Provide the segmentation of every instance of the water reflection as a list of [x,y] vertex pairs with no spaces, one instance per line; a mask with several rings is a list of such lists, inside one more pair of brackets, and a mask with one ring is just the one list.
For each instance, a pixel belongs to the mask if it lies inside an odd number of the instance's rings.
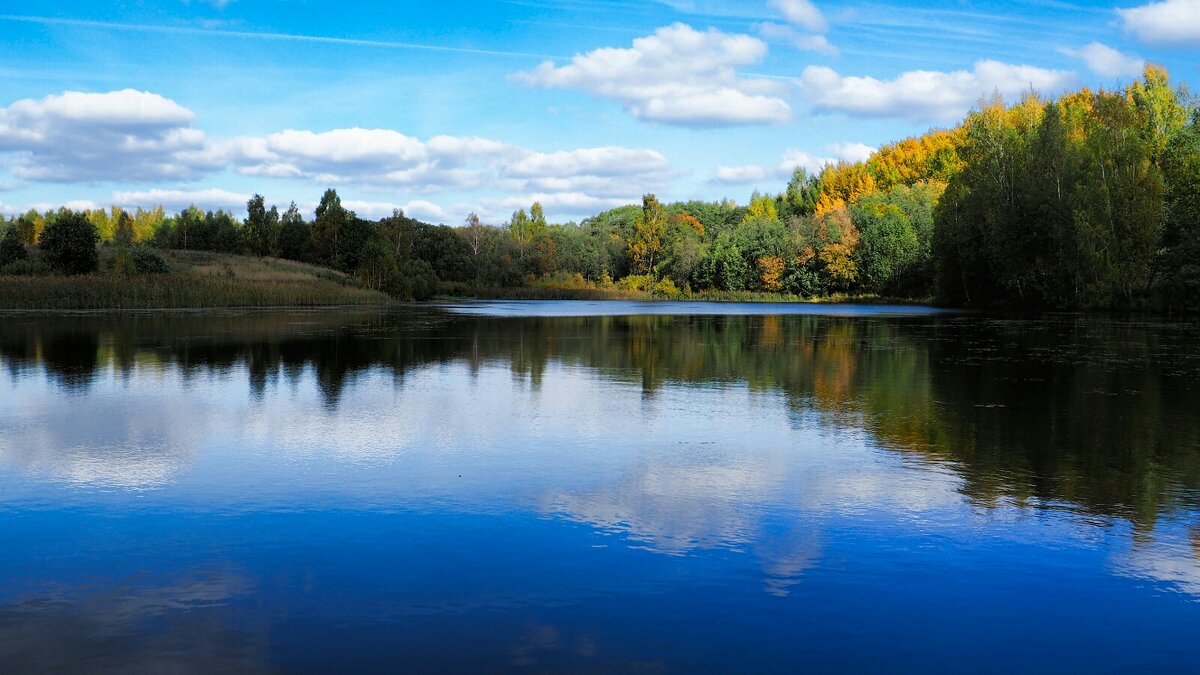
[[[1064,503],[1149,526],[1161,515],[1200,505],[1200,385],[1200,346],[1194,325],[1063,316],[1035,321],[986,320],[969,317],[674,316],[490,318],[415,311],[349,314],[336,312],[99,317],[12,317],[0,327],[0,353],[14,387],[39,371],[62,392],[85,394],[103,371],[120,381],[177,379],[192,391],[232,377],[244,379],[253,401],[315,381],[326,409],[335,414],[348,385],[382,373],[401,391],[408,376],[435,366],[456,367],[475,379],[484,367],[502,368],[537,393],[551,366],[582,368],[610,382],[640,386],[647,403],[666,387],[737,388],[783,397],[793,427],[866,431],[879,446],[925,460],[948,463],[964,480],[961,490],[977,503]],[[23,415],[14,421],[26,436],[8,436],[5,459],[33,469],[55,453],[71,456],[63,464],[144,464],[146,481],[164,480],[195,451],[171,431],[185,425],[122,403],[84,409],[49,394],[36,422]],[[687,466],[663,493],[685,495],[711,471],[713,485],[742,485],[747,467],[719,463],[711,467]],[[376,452],[404,445],[403,436],[375,429],[386,438]],[[306,440],[311,442],[330,418],[313,415]],[[80,413],[96,417],[65,426],[48,422]],[[638,479],[672,481],[670,473]]]
[[[1028,320],[935,314],[754,315],[492,316],[416,308],[390,311],[11,317],[0,323],[0,508],[7,514],[49,513],[79,526],[116,514],[132,520],[103,524],[143,551],[156,575],[184,581],[122,586],[125,552],[95,544],[79,553],[51,549],[35,527],[9,521],[0,532],[32,548],[0,566],[0,580],[26,580],[26,592],[0,598],[0,660],[52,668],[57,661],[36,661],[55,625],[89,636],[78,654],[113,654],[100,668],[199,650],[216,670],[279,667],[280,633],[291,650],[304,653],[304,636],[330,629],[366,653],[391,654],[450,633],[479,640],[459,661],[431,661],[425,665],[468,669],[503,662],[514,668],[685,667],[634,633],[673,621],[699,663],[747,667],[704,649],[710,628],[688,623],[698,604],[744,618],[732,637],[775,636],[801,625],[813,635],[853,625],[865,632],[826,636],[830,645],[922,639],[890,627],[915,601],[944,611],[919,617],[932,637],[960,630],[952,615],[980,611],[996,631],[1054,599],[1063,607],[1129,603],[1143,585],[1200,602],[1200,335],[1195,324],[1063,315]],[[90,593],[61,569],[29,574],[37,558],[106,562],[106,592]],[[1198,615],[1145,607],[1128,614],[1164,635]],[[186,639],[163,629],[136,651],[124,647],[146,624],[188,625]],[[172,556],[158,552],[159,537],[133,525],[138,515],[164,519]],[[1040,595],[986,595],[1007,584],[1040,589]],[[224,611],[247,602],[252,626],[232,621]],[[239,573],[195,573],[210,558]],[[311,622],[278,628],[298,612]]]
[[9,672],[266,672],[270,669],[263,632],[244,626],[229,603],[253,590],[246,580],[227,570],[202,570],[162,585],[135,583],[90,592],[67,588],[25,595],[0,604],[0,661]]

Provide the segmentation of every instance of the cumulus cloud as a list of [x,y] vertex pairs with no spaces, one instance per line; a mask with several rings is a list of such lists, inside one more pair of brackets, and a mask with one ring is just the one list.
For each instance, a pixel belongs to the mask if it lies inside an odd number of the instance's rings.
[[517,189],[538,191],[544,193],[583,193],[595,196],[628,200],[647,190],[663,187],[671,172],[667,158],[658,151],[609,146],[548,153],[527,153],[501,170],[504,176],[518,183]]
[[1063,54],[1082,60],[1092,72],[1103,77],[1111,78],[1124,77],[1138,77],[1143,71],[1146,64],[1145,60],[1134,56],[1128,55],[1096,41],[1078,49],[1064,49],[1060,50]]
[[533,87],[582,89],[598,96],[620,101],[631,115],[639,119],[666,124],[689,126],[722,126],[781,123],[790,120],[792,112],[787,102],[778,96],[781,87],[777,82],[740,76],[737,68],[759,63],[767,53],[767,45],[753,36],[729,34],[713,29],[702,32],[680,23],[658,29],[653,35],[636,39],[631,48],[603,48],[574,57],[568,65],[558,66],[552,61],[546,61],[533,70],[516,73],[511,77],[516,82]]
[[325,183],[342,183],[350,180],[397,186],[406,186],[425,191],[436,186],[457,187],[473,187],[483,179],[481,173],[463,168],[468,162],[512,156],[521,151],[496,141],[475,138],[435,137],[425,142],[391,129],[346,128],[320,132],[305,130],[286,130],[259,138],[240,138],[219,144],[212,152],[245,175],[269,177],[310,179]]
[[31,209],[40,212],[54,211],[61,208],[65,208],[71,210],[81,211],[94,210],[100,208],[105,208],[95,201],[88,199],[74,199],[63,202],[45,202],[45,201],[30,203],[22,207],[8,207],[2,212],[16,214],[26,212]]
[[862,162],[867,160],[870,156],[876,152],[877,148],[861,143],[854,142],[850,143],[830,144],[826,149],[839,159],[851,162]]
[[190,110],[157,94],[129,89],[104,93],[67,92],[38,100],[24,99],[0,110],[0,151],[18,154],[10,169],[16,177],[34,181],[65,182],[110,181],[119,170],[121,180],[191,179],[213,168],[204,155],[206,144],[204,133],[193,127],[195,116]]
[[881,80],[871,77],[842,76],[831,68],[820,66],[809,66],[803,72],[799,85],[815,111],[834,111],[862,117],[894,117],[917,121],[951,122],[959,118],[981,99],[997,93],[1007,98],[1015,98],[1032,89],[1053,94],[1069,87],[1075,80],[1074,73],[1022,65],[1012,65],[990,60],[982,60],[975,64],[974,69],[949,72],[920,70],[907,72],[892,80]]
[[[420,139],[392,129],[345,128],[322,131],[289,129],[259,137],[207,139],[190,110],[157,94],[126,90],[103,94],[69,92],[37,101],[22,100],[0,110],[0,156],[9,155],[11,173],[29,182],[182,183],[229,170],[254,178],[298,180],[321,185],[352,185],[376,192],[401,190],[411,196],[476,190],[539,197],[548,205],[612,204],[634,201],[645,191],[664,189],[673,173],[665,155],[650,149],[611,146],[542,152],[487,138],[444,136]],[[113,198],[126,207],[161,205],[176,210],[193,203],[206,208],[241,211],[249,195],[216,189],[175,188],[116,192]],[[362,212],[373,217],[401,208],[415,216],[449,222],[455,220],[446,209],[422,198],[405,203],[363,202]]]
[[230,163],[245,175],[309,179],[328,184],[347,183],[406,188],[423,194],[456,189],[494,188],[510,192],[573,193],[612,198],[633,199],[643,191],[664,185],[671,172],[667,158],[655,150],[618,147],[602,147],[543,153],[487,139],[440,136],[423,141],[392,130],[354,128],[317,133],[309,131],[285,131],[260,139],[236,139],[221,151]]
[[206,189],[156,189],[141,191],[122,191],[114,192],[113,199],[115,203],[127,209],[142,208],[152,208],[160,205],[169,211],[179,211],[193,204],[205,210],[224,210],[238,212],[243,211],[251,195],[215,188]]
[[742,185],[760,182],[777,176],[777,172],[771,168],[758,165],[750,165],[737,167],[719,166],[714,175],[716,182],[731,185]]
[[[426,221],[442,223],[452,223],[459,219],[450,210],[427,200],[413,200],[403,204],[390,202],[386,202],[355,200],[343,200],[343,206],[353,211],[361,217],[369,219],[379,219],[389,216],[397,210],[401,210],[408,216]],[[466,213],[470,207],[462,207],[457,210]]]
[[770,0],[769,5],[775,9],[789,22],[812,32],[821,33],[828,29],[828,25],[821,11],[809,0]]
[[861,143],[828,144],[825,149],[827,154],[821,156],[794,149],[790,149],[785,152],[779,163],[773,166],[753,165],[732,167],[724,166],[718,167],[713,178],[714,182],[729,185],[747,185],[771,181],[787,180],[796,168],[802,168],[810,174],[819,173],[827,164],[835,164],[840,161],[857,162],[867,160],[876,149]]
[[508,211],[527,207],[534,202],[539,202],[549,211],[577,216],[580,216],[598,211],[640,202],[640,196],[627,198],[621,197],[601,197],[581,192],[532,192],[496,200],[484,200],[485,212],[503,215]]
[[1158,45],[1175,45],[1200,47],[1200,0],[1165,0],[1131,8],[1120,8],[1116,10],[1126,31],[1146,43]]

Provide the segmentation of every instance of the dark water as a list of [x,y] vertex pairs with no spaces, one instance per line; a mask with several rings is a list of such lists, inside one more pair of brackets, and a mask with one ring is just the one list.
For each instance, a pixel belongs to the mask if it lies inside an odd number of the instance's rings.
[[1062,315],[1026,321],[888,308],[686,307],[693,315],[663,315],[661,305],[507,304],[391,311],[136,315],[121,318],[0,316],[0,670],[7,672],[350,670],[685,672],[913,671],[1038,672],[1200,670],[1200,329],[1192,323]]

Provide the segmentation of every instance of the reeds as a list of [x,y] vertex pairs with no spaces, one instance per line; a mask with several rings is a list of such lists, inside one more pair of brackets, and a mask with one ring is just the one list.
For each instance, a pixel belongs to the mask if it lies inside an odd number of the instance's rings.
[[68,277],[54,276],[0,276],[0,309],[15,310],[112,310],[250,307],[303,307],[337,305],[373,305],[391,302],[385,294],[335,282],[315,279],[303,280],[240,279],[191,274],[132,277],[101,275]]

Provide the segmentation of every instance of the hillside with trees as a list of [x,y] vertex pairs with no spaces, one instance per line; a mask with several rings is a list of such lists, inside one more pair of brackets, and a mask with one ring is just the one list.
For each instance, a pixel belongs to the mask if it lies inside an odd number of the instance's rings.
[[380,220],[365,220],[343,206],[335,190],[326,190],[311,218],[292,204],[283,211],[255,195],[244,219],[192,207],[172,216],[159,209],[33,212],[10,218],[0,242],[0,275],[109,274],[125,277],[170,272],[161,251],[205,251],[298,261],[350,274],[360,287],[407,299],[426,299],[438,292],[486,296],[529,288],[553,298],[555,291],[631,297],[818,298],[833,296],[932,299],[956,305],[1073,308],[1158,308],[1175,311],[1200,311],[1200,112],[1188,90],[1172,85],[1165,71],[1150,66],[1141,80],[1115,91],[1085,89],[1052,99],[1032,93],[1019,102],[985,101],[960,124],[882,147],[864,162],[829,165],[813,176],[799,168],[779,194],[754,194],[745,206],[730,201],[661,203],[654,195],[575,223],[549,224],[540,203],[514,213],[506,223],[491,225],[471,213],[456,227],[420,222],[399,211]]

